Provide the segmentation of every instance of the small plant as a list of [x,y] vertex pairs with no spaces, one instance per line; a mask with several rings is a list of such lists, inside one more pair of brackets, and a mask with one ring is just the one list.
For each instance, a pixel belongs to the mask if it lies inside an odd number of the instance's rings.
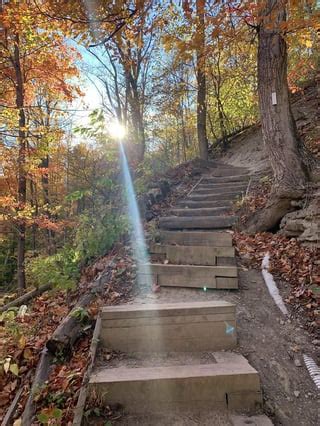
[[77,320],[82,323],[87,323],[90,318],[89,314],[87,310],[81,307],[76,307],[78,308],[74,309],[70,315]]
[[52,420],[57,421],[59,425],[62,418],[62,414],[63,414],[62,410],[56,407],[49,407],[41,410],[41,411],[37,416],[38,421],[43,425],[48,425]]

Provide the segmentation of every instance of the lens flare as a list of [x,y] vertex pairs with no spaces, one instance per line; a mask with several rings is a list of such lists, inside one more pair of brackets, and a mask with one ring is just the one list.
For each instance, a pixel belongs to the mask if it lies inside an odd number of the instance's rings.
[[133,255],[137,265],[137,273],[139,290],[145,289],[150,292],[152,285],[150,261],[144,235],[144,231],[141,219],[137,201],[132,179],[130,174],[129,167],[124,148],[121,142],[119,142],[122,171],[126,196],[128,215],[132,230],[131,235],[131,246],[132,244]]
[[116,121],[112,122],[108,125],[108,131],[111,137],[113,138],[121,141],[124,137],[126,135],[126,131],[125,127],[118,122]]

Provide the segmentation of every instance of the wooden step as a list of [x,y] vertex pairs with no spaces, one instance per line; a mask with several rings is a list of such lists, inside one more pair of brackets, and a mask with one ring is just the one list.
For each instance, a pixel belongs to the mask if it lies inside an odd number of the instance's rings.
[[178,207],[195,208],[216,208],[221,207],[230,209],[232,205],[234,200],[225,200],[205,201],[192,201],[189,199],[185,199],[177,202]]
[[215,208],[191,208],[173,209],[168,212],[170,215],[177,216],[191,217],[198,216],[215,216],[220,215],[226,213],[230,211],[230,207],[217,207]]
[[233,192],[237,192],[242,193],[246,191],[247,187],[247,185],[240,185],[226,186],[224,185],[220,187],[214,187],[208,184],[208,188],[198,187],[189,195],[199,194],[198,195],[204,194],[203,195],[215,193],[216,194],[223,194],[223,193],[232,191]]
[[219,247],[197,246],[182,246],[155,244],[150,245],[150,253],[160,255],[162,260],[167,259],[172,264],[197,265],[217,265],[217,259],[221,258],[229,257],[233,258],[235,255],[234,247]]
[[159,237],[159,241],[164,244],[183,245],[209,246],[212,247],[232,247],[232,235],[227,232],[193,231],[165,231],[161,230]]
[[213,191],[211,191],[211,193],[203,195],[201,194],[192,193],[188,196],[187,200],[194,201],[207,201],[226,200],[235,200],[242,195],[241,191],[226,191],[222,193],[217,193]]
[[221,229],[230,228],[237,223],[237,216],[209,216],[187,217],[182,217],[171,216],[167,217],[161,217],[159,220],[159,227],[162,229]]
[[147,285],[151,281],[161,286],[197,288],[214,289],[238,289],[238,272],[236,266],[206,266],[184,265],[158,264],[149,264],[141,267],[137,278],[138,284]]
[[176,352],[215,351],[235,348],[236,342],[235,305],[224,301],[173,303],[146,305],[142,304],[136,305],[124,305],[103,307],[101,313],[101,324],[100,341],[103,346],[117,351],[128,352]]
[[248,181],[242,181],[244,182],[239,181],[241,182],[231,182],[205,183],[201,183],[195,188],[198,189],[202,189],[229,188],[233,188],[238,186],[240,187],[247,188],[248,184]]
[[201,182],[202,183],[218,183],[237,182],[244,182],[249,181],[250,177],[250,175],[244,174],[240,175],[233,175],[225,176],[221,177],[212,175],[204,176]]
[[111,406],[120,404],[127,413],[144,413],[149,415],[156,412],[168,412],[172,410],[183,409],[205,410],[215,408],[223,410],[239,410],[248,411],[260,409],[262,400],[259,377],[257,371],[251,367],[243,356],[231,353],[214,354],[217,362],[210,364],[163,366],[132,368],[123,367],[113,368],[104,368],[94,371],[91,377],[88,390],[89,396],[105,405]]
[[220,177],[239,176],[249,176],[249,174],[247,174],[245,170],[238,168],[240,169],[231,168],[227,167],[225,168],[220,168],[214,169],[210,171],[210,176],[213,177]]

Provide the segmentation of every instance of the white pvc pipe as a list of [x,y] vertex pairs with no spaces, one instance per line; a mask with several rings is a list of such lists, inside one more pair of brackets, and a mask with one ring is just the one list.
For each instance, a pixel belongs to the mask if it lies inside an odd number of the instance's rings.
[[289,314],[287,309],[283,301],[276,284],[271,273],[268,271],[269,267],[270,256],[269,253],[266,253],[263,259],[261,267],[262,269],[262,274],[265,282],[267,286],[269,292],[276,304],[284,315],[288,315]]

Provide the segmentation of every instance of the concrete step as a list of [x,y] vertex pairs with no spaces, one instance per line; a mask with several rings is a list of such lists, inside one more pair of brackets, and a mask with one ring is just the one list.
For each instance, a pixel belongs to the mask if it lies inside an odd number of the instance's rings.
[[101,313],[101,323],[100,342],[105,348],[123,352],[177,352],[216,351],[235,348],[236,344],[236,334],[235,305],[231,303],[222,301],[173,303],[146,305],[142,304],[136,305],[124,305],[103,307]]
[[168,212],[170,215],[177,216],[191,217],[198,216],[215,216],[220,215],[226,213],[230,211],[230,207],[216,207],[214,208],[193,208],[173,209]]
[[160,233],[159,238],[160,243],[164,244],[183,245],[191,246],[194,245],[200,246],[221,247],[232,247],[232,235],[228,232],[221,232],[199,231],[163,231],[163,229]]
[[236,266],[207,266],[187,265],[153,264],[148,264],[141,267],[137,279],[140,284],[147,285],[151,281],[161,286],[178,287],[216,289],[238,289],[238,272]]
[[273,423],[267,416],[263,415],[245,416],[247,415],[230,415],[230,419],[232,426],[273,426]]
[[171,264],[206,265],[216,265],[219,258],[229,257],[234,258],[235,254],[235,251],[233,247],[219,247],[197,246],[180,246],[156,244],[152,244],[150,247],[150,253],[160,255],[161,259],[167,259]]
[[197,194],[209,194],[213,193],[218,194],[222,194],[226,192],[238,192],[242,193],[246,191],[247,187],[247,185],[232,185],[228,186],[222,185],[224,186],[219,187],[208,185],[209,186],[205,188],[201,187],[194,188],[196,189],[191,193],[192,195]]
[[216,208],[221,207],[230,209],[232,205],[234,200],[225,200],[205,201],[192,201],[188,199],[184,199],[177,202],[177,206],[181,207],[192,208]]
[[161,217],[159,220],[159,228],[164,229],[221,229],[230,228],[237,223],[237,216],[208,216],[188,217],[184,217],[171,216],[167,217]]
[[222,176],[224,177],[218,176],[208,175],[204,176],[201,182],[202,184],[205,183],[218,183],[237,182],[248,182],[250,178],[250,175],[246,174],[242,174],[240,175],[236,175]]
[[89,382],[88,393],[102,404],[111,406],[121,404],[127,413],[144,413],[149,415],[153,413],[184,409],[205,410],[216,408],[220,410],[239,410],[248,411],[260,409],[262,400],[259,377],[257,371],[249,365],[246,359],[240,355],[232,353],[214,354],[216,362],[210,364],[188,365],[160,366],[133,368],[122,367],[114,368],[104,368],[94,371]]
[[186,200],[191,201],[207,201],[226,200],[235,200],[242,195],[241,191],[226,191],[222,193],[217,193],[213,190],[208,194],[200,194],[192,193],[188,196]]

